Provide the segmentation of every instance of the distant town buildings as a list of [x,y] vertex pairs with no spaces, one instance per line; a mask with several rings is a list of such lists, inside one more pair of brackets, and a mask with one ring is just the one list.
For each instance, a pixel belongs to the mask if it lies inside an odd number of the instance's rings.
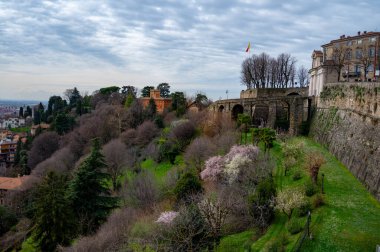
[[380,32],[359,32],[354,36],[341,35],[339,39],[333,40],[326,44],[322,45],[322,51],[316,49],[312,54],[312,67],[309,72],[310,76],[309,95],[319,96],[325,83],[340,82],[354,82],[363,81],[370,82],[379,80],[380,74],[379,48]]
[[155,89],[151,89],[153,90],[150,90],[150,97],[144,97],[140,98],[141,101],[144,108],[145,108],[148,106],[150,98],[151,99],[153,99],[155,103],[157,108],[157,112],[161,113],[165,111],[164,110],[169,108],[170,107],[172,103],[172,99],[170,98],[164,98],[160,96],[160,90]]
[[0,128],[4,129],[13,128],[21,127],[25,126],[25,119],[23,118],[13,117],[15,118],[1,119],[0,120]]

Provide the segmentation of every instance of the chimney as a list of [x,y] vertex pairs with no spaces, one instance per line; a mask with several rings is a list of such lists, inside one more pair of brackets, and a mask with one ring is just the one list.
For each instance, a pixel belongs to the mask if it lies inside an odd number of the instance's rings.
[[342,36],[343,40],[345,37],[344,33]]
[[360,36],[361,32],[359,30],[357,34],[359,35],[357,36]]
[[362,32],[365,34],[368,32],[366,31]]

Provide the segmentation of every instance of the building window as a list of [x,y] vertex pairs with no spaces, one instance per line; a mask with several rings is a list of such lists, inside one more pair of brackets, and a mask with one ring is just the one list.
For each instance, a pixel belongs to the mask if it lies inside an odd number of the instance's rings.
[[368,67],[368,72],[373,72],[374,70],[374,65],[371,63]]
[[351,50],[347,50],[346,52],[346,56],[344,57],[348,60],[351,60],[352,56],[352,51]]
[[362,57],[362,49],[356,49],[356,59],[361,59]]
[[355,73],[360,73],[360,65],[355,65]]
[[368,53],[370,58],[376,57],[375,56],[375,48],[374,47],[370,47]]
[[376,42],[376,37],[372,37],[371,39],[370,37],[370,42]]
[[359,45],[362,44],[362,40],[360,39],[361,40],[357,40],[357,44]]
[[346,46],[352,46],[353,42],[352,44],[352,41],[346,41]]

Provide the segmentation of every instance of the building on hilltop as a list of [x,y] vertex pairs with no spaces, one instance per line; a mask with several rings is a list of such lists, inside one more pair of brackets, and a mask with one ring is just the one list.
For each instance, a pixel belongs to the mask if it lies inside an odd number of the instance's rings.
[[322,45],[323,51],[315,50],[312,54],[312,67],[309,71],[310,76],[309,95],[314,96],[318,96],[322,90],[325,83],[342,82],[353,82],[364,81],[368,82],[375,81],[379,81],[380,73],[380,63],[379,59],[380,41],[380,32],[358,32],[356,36],[350,36],[342,35],[339,39],[333,40],[326,44]]
[[145,108],[148,106],[150,98],[151,99],[153,99],[155,103],[157,108],[157,112],[161,113],[165,111],[164,110],[169,108],[171,106],[172,102],[172,98],[165,98],[161,97],[160,92],[160,90],[155,89],[151,89],[153,90],[150,90],[150,97],[144,97],[140,98],[141,101],[144,108]]

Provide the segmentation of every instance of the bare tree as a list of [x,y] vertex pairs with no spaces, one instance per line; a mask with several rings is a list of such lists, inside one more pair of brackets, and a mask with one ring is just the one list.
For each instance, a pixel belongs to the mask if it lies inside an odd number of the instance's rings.
[[137,207],[145,208],[145,209],[153,207],[156,202],[158,198],[159,192],[157,183],[153,175],[148,171],[144,170],[138,174],[133,179],[124,189],[124,197],[125,201]]
[[299,82],[299,86],[301,87],[305,87],[307,85],[308,81],[308,70],[303,66],[302,66],[298,68],[297,74],[297,78]]
[[203,164],[205,160],[216,153],[216,147],[209,138],[205,137],[199,137],[194,140],[186,149],[184,157],[187,164],[192,166],[194,167],[199,171],[203,170],[202,169]]
[[367,76],[369,69],[373,62],[373,59],[370,50],[371,49],[367,46],[363,46],[361,50],[362,50],[362,53],[360,59],[360,63],[363,70],[364,76],[364,81],[367,81]]
[[144,146],[148,144],[152,139],[156,137],[159,131],[159,130],[156,125],[153,122],[149,121],[145,121],[144,123],[139,126],[138,125],[137,132],[137,139],[136,137],[137,144]]
[[127,162],[127,158],[126,154],[127,150],[125,144],[119,139],[116,139],[112,140],[103,147],[103,151],[105,158],[105,159],[107,166],[107,170],[110,175],[112,180],[113,190],[116,191],[118,187],[117,183],[117,179],[121,174],[123,170],[123,169]]
[[28,166],[32,169],[39,163],[48,158],[57,150],[59,149],[59,145],[60,137],[56,132],[46,132],[41,134],[35,138],[32,144],[32,148],[28,154]]
[[344,67],[347,60],[348,53],[347,52],[348,48],[344,47],[343,44],[337,44],[337,46],[333,49],[332,60],[333,64],[332,66],[332,70],[336,71],[336,72],[338,76],[338,83],[340,80],[340,78],[343,67]]
[[296,59],[289,54],[281,53],[276,59],[271,57],[267,53],[262,53],[259,55],[253,55],[249,58],[245,59],[242,64],[241,77],[241,81],[243,85],[246,85],[247,89],[254,88],[284,88],[294,86],[296,74]]

